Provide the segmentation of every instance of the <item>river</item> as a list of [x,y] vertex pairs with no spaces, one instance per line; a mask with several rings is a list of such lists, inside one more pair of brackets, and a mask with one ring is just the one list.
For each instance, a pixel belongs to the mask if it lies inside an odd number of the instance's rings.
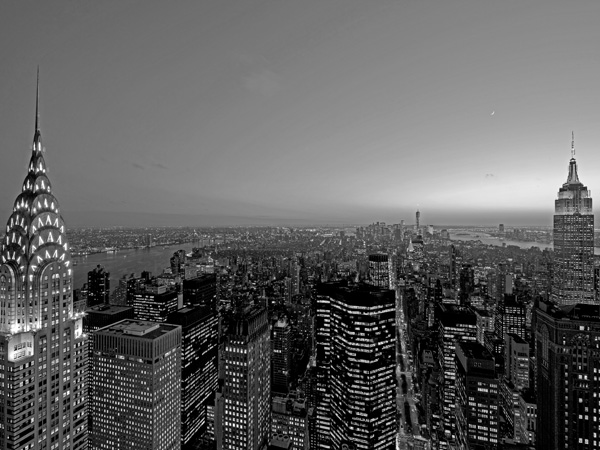
[[[501,240],[497,238],[481,232],[471,232],[461,231],[459,236],[455,233],[450,233],[451,240],[472,241],[478,240],[485,244],[490,245],[501,246],[505,244],[517,246],[524,249],[528,249],[532,247],[537,247],[541,250],[548,248],[549,249],[554,249],[552,244],[528,241]],[[600,247],[595,247],[594,252],[596,255],[600,255]]]
[[87,273],[100,264],[110,275],[110,286],[112,291],[117,287],[119,279],[124,275],[134,273],[138,276],[144,271],[150,271],[154,276],[162,273],[163,269],[170,266],[170,258],[176,250],[183,249],[187,253],[191,252],[193,245],[191,242],[186,244],[178,244],[164,247],[160,246],[149,248],[138,249],[120,250],[113,253],[99,253],[81,257],[73,257],[72,259],[76,264],[74,267],[74,288],[81,288],[87,281]]

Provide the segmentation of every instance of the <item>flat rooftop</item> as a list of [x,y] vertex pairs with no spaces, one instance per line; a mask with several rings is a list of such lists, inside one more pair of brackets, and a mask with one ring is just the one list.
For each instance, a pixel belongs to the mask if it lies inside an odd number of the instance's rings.
[[129,306],[104,305],[103,305],[98,305],[87,308],[85,312],[89,314],[95,314],[112,315],[120,313],[124,311],[133,308]]
[[161,336],[178,327],[177,325],[173,325],[140,320],[125,319],[116,323],[100,329],[97,333],[121,335],[129,335],[151,340]]

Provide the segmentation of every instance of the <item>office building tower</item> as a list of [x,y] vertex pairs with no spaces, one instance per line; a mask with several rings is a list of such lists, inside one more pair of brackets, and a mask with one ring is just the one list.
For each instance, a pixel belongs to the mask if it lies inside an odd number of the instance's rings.
[[222,395],[222,431],[217,433],[221,442],[217,441],[217,448],[236,450],[241,449],[259,450],[268,443],[270,436],[270,376],[271,354],[269,325],[267,311],[259,306],[248,306],[235,312],[227,320],[227,331],[223,355],[225,366],[224,381]]
[[181,360],[181,437],[182,449],[196,437],[201,436],[207,431],[207,406],[212,401],[217,390],[218,376],[218,318],[216,312],[208,307],[185,307],[167,316],[167,323],[180,325],[182,329]]
[[271,432],[272,436],[281,434],[290,437],[294,449],[305,450],[309,450],[309,435],[307,411],[306,399],[302,398],[295,398],[292,396],[283,397],[275,396],[272,401],[272,409]]
[[380,254],[371,254],[368,258],[368,274],[367,283],[380,288],[389,289],[391,288],[391,263],[387,254]]
[[88,273],[88,280],[87,284],[88,290],[88,300],[87,305],[89,307],[101,304],[109,304],[110,286],[110,273],[105,271],[104,268],[99,265]]
[[498,405],[499,393],[498,381],[495,376],[495,364],[494,359],[490,352],[480,344],[475,342],[456,342],[456,352],[456,448],[460,449],[485,450],[497,449],[499,441],[499,425],[500,421]]
[[526,339],[526,305],[522,303],[515,294],[504,294],[496,306],[496,315],[494,321],[496,336],[503,341],[508,333],[518,334],[522,339]]
[[286,316],[282,317],[273,325],[271,343],[272,348],[271,361],[272,372],[271,385],[272,392],[284,396],[288,394],[291,369],[291,349],[292,343],[291,326]]
[[505,354],[504,358],[505,374],[505,378],[519,391],[529,388],[529,344],[519,335],[512,333],[507,333],[505,337]]
[[558,197],[555,201],[555,209],[553,233],[554,249],[554,270],[552,288],[552,297],[554,301],[561,305],[581,303],[595,303],[594,284],[594,221],[591,192],[579,181],[573,143],[572,145],[572,157],[570,161],[567,180],[558,191]]
[[456,415],[455,407],[456,403],[455,394],[456,362],[455,351],[457,342],[475,342],[477,337],[477,331],[476,316],[471,309],[454,305],[444,305],[439,305],[439,311],[435,313],[439,321],[439,333],[440,339],[438,352],[439,364],[443,372],[443,382],[440,386],[440,396],[443,400],[442,413],[445,435],[444,439],[451,441],[455,439],[456,429],[455,419]]
[[358,449],[394,449],[396,442],[396,432],[395,327],[395,292],[367,285],[350,287],[332,285],[322,287],[322,292],[327,293],[330,299],[330,316],[331,330],[330,341],[331,359],[329,378],[331,430],[331,448],[337,449],[346,443],[351,443]]
[[126,319],[134,319],[134,311],[133,307],[106,305],[98,305],[86,309],[83,324],[84,332],[89,334],[92,333],[98,329]]
[[87,347],[81,316],[73,312],[73,276],[71,260],[65,225],[47,173],[39,124],[38,101],[36,101],[36,116],[32,152],[26,176],[9,217],[1,250],[0,277],[0,397],[0,449],[69,449],[87,449],[87,407],[86,403]]
[[143,320],[147,320],[157,322],[166,322],[167,316],[178,309],[178,293],[174,286],[161,285],[154,283],[145,284],[145,285],[133,295],[133,305],[136,319]]
[[149,450],[172,450],[180,448],[181,360],[181,326],[134,320],[124,320],[95,331],[93,338],[92,371],[95,375],[91,387],[93,400],[92,411],[92,427],[90,431],[91,448],[95,450]]
[[580,304],[557,307],[549,302],[541,302],[536,312],[537,413],[537,447],[542,449],[550,448],[587,449],[600,447],[600,410],[599,406],[600,378],[600,305]]
[[327,295],[317,295],[316,300],[315,335],[316,335],[315,344],[316,349],[315,368],[314,368],[316,380],[315,395],[315,449],[320,450],[327,450],[331,448],[331,414],[330,410],[331,394],[329,387],[329,377],[331,361],[331,298]]
[[189,279],[185,279],[182,284],[183,300],[183,304],[188,305],[197,306],[208,305],[216,309],[217,299],[217,280],[215,274],[202,274],[202,275]]

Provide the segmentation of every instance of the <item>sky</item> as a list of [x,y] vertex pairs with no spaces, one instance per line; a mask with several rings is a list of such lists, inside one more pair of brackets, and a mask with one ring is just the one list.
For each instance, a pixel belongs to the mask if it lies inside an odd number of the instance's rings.
[[34,131],[36,71],[40,67],[40,121],[50,179],[68,226],[138,225],[364,224],[376,221],[413,223],[417,208],[425,224],[551,225],[556,191],[566,180],[573,130],[580,178],[593,193],[600,180],[600,38],[599,1],[525,0],[484,1],[480,0],[314,0],[138,1],[128,0],[26,1],[0,3],[0,217],[8,218],[26,173]]

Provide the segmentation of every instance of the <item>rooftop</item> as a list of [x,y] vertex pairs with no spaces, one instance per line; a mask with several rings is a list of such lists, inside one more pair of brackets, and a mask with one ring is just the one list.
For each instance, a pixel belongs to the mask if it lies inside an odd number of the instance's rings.
[[119,335],[129,335],[151,340],[155,339],[172,330],[178,327],[175,325],[138,320],[126,319],[98,330],[98,333],[105,333]]

